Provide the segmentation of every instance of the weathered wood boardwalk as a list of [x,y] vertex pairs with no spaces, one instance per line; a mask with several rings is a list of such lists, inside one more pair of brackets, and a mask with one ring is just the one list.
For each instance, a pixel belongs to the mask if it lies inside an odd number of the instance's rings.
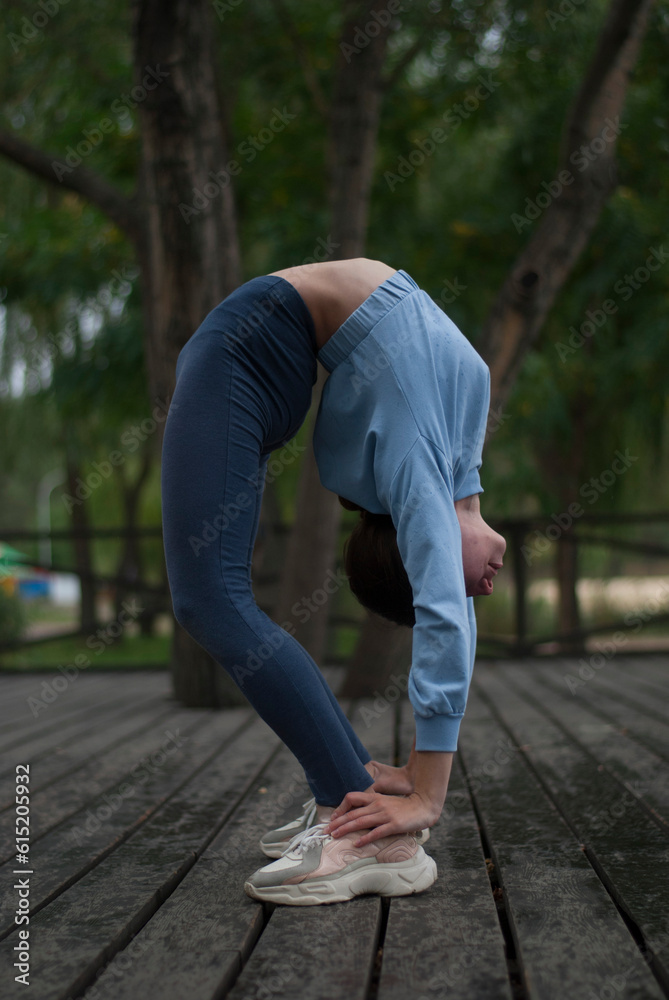
[[[29,707],[59,675],[0,675],[0,886],[0,996],[52,1000],[242,1000],[248,998],[307,1000],[495,1000],[618,1000],[669,997],[669,665],[660,657],[616,658],[585,671],[577,661],[478,662],[444,812],[426,847],[436,861],[440,877],[421,895],[390,900],[368,895],[347,903],[310,907],[264,906],[243,892],[245,876],[267,862],[256,843],[263,831],[297,815],[310,793],[295,759],[251,709],[183,709],[171,698],[168,674],[82,674],[52,687],[55,698],[35,716]],[[380,699],[344,705],[370,752],[379,759],[405,761],[413,735],[411,710],[390,686]],[[16,861],[14,792],[17,765],[30,764],[30,845],[28,866]],[[29,928],[29,989],[17,980],[21,928]],[[24,907],[29,887],[29,924],[15,925],[15,913]]]

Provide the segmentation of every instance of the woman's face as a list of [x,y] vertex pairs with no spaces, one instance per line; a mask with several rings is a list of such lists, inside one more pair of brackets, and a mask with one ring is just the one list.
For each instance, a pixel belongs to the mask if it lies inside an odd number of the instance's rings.
[[463,566],[467,596],[485,596],[493,593],[493,578],[502,567],[502,561],[506,548],[506,542],[503,536],[494,531],[481,517],[479,495],[478,493],[454,502],[461,531]]

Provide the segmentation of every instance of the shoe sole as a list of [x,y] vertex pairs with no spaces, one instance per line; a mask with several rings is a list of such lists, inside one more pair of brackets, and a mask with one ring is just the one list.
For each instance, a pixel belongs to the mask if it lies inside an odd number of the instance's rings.
[[346,901],[361,895],[372,894],[388,897],[411,895],[424,891],[432,885],[437,877],[437,868],[434,859],[423,852],[423,857],[414,855],[415,864],[404,862],[379,864],[356,870],[335,880],[314,880],[296,884],[259,888],[247,881],[244,886],[246,894],[257,900],[289,905],[319,905]]

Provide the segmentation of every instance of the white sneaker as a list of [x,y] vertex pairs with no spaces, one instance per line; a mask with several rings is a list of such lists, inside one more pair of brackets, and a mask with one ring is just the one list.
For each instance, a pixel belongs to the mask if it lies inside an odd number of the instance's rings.
[[302,804],[303,814],[296,819],[278,828],[269,831],[259,840],[259,846],[265,855],[272,858],[279,858],[289,847],[292,839],[296,834],[305,832],[315,820],[317,808],[315,798],[312,797]]
[[367,831],[362,830],[336,839],[323,832],[328,822],[322,822],[297,833],[282,856],[277,860],[257,870],[244,884],[245,893],[255,899],[290,905],[311,905],[345,901],[363,894],[372,893],[384,896],[401,896],[422,892],[434,883],[437,876],[436,864],[410,834],[393,835],[356,848],[355,841]]

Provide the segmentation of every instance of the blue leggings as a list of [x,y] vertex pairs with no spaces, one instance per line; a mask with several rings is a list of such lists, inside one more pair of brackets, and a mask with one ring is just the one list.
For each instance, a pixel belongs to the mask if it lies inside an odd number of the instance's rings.
[[364,765],[372,759],[350,725],[315,661],[296,639],[258,607],[252,590],[251,564],[269,455],[292,440],[308,413],[317,372],[317,347],[312,317],[298,291],[282,277],[266,275],[245,282],[212,310],[181,350],[176,366],[176,384],[164,430],[161,479],[163,536],[168,577],[176,620],[233,678],[249,702],[298,759],[318,805],[337,806],[348,791],[368,789],[373,780]]

